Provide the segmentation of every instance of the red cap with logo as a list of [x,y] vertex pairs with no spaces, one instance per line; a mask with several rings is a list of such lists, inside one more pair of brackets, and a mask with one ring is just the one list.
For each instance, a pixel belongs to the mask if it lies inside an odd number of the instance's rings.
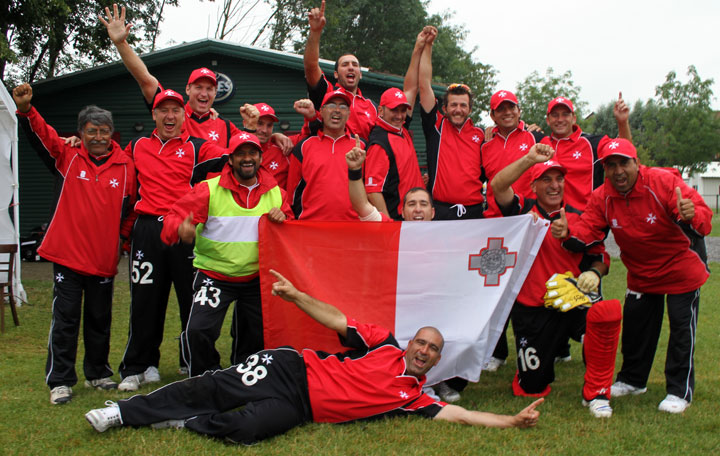
[[198,80],[202,78],[206,78],[210,79],[213,85],[217,87],[217,78],[215,72],[207,68],[204,67],[193,70],[188,80],[188,84],[193,84]]
[[251,144],[261,151],[262,149],[259,139],[253,134],[246,132],[241,132],[241,133],[234,135],[230,140],[228,149],[231,154],[239,147],[245,144]]
[[549,102],[547,110],[547,114],[549,114],[555,106],[559,105],[563,105],[569,108],[571,112],[575,113],[574,112],[574,106],[571,100],[567,98],[563,97],[557,97]]
[[275,112],[273,108],[269,105],[265,103],[258,103],[253,105],[258,109],[260,117],[268,116],[272,118],[274,122],[278,122],[279,118],[275,115]]
[[169,89],[165,89],[156,95],[153,104],[153,110],[161,103],[166,100],[173,100],[177,102],[183,107],[185,103],[181,94],[173,90]]
[[630,158],[637,159],[637,153],[636,149],[632,143],[626,139],[622,138],[616,138],[606,142],[601,148],[599,154],[600,161],[603,161],[607,158],[615,155]]
[[556,169],[565,175],[568,170],[558,162],[553,160],[548,160],[548,161],[536,164],[530,169],[531,173],[531,183],[543,176],[548,170]]
[[322,102],[321,107],[328,103],[331,99],[336,98],[341,98],[345,100],[349,107],[352,103],[351,95],[347,91],[340,89],[335,90],[327,93],[324,97]]
[[506,102],[510,102],[515,105],[519,105],[516,95],[509,91],[501,90],[492,95],[490,103],[490,107],[492,111],[496,110],[501,103]]
[[386,107],[390,109],[394,109],[399,106],[404,105],[410,108],[410,105],[404,92],[397,88],[390,88],[385,91],[381,96],[380,105]]

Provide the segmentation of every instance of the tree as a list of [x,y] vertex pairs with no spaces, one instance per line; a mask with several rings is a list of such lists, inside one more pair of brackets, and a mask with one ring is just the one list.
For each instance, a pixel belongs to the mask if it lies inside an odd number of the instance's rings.
[[573,83],[571,71],[556,75],[551,67],[546,70],[545,77],[541,76],[536,70],[517,85],[516,92],[522,111],[522,119],[529,124],[536,124],[540,126],[546,126],[545,122],[548,102],[557,97],[561,96],[571,99],[574,105],[579,124],[583,125],[582,114],[588,104],[580,98],[581,88]]
[[664,83],[656,87],[657,115],[651,116],[645,113],[643,125],[649,133],[645,139],[656,163],[661,166],[675,166],[682,172],[702,171],[720,152],[720,120],[710,107],[713,96],[712,87],[713,79],[702,80],[694,66],[689,66],[687,73],[689,80],[685,83],[679,81],[674,70],[668,73]]
[[[10,0],[8,15],[0,19],[0,29],[2,33],[0,40],[0,79],[13,85],[21,80],[31,82],[41,78],[53,77],[64,72],[87,68],[93,65],[106,62],[114,58],[114,49],[104,29],[97,19],[97,15],[103,12],[105,6],[112,6],[111,0]],[[140,50],[144,50],[144,45],[154,41],[159,23],[162,19],[161,8],[167,5],[177,5],[177,0],[125,0],[124,5],[128,10],[128,20],[134,23],[134,32],[131,36],[132,44],[138,44]],[[6,67],[6,61],[11,65]]]
[[[433,49],[433,69],[435,81],[448,83],[464,82],[472,88],[476,99],[473,112],[487,110],[492,89],[495,84],[495,71],[491,66],[475,61],[472,57],[473,50],[469,52],[462,48],[466,35],[466,30],[459,26],[446,25],[452,18],[451,13],[429,16],[426,10],[427,3],[419,0],[406,0],[391,2],[379,2],[375,0],[356,0],[352,2],[328,2],[326,13],[327,22],[321,41],[321,58],[332,60],[345,53],[351,53],[357,56],[362,65],[370,68],[374,71],[403,75],[407,69],[415,38],[424,25],[433,25],[438,28],[439,34]],[[303,54],[308,31],[307,22],[307,12],[310,8],[319,6],[321,0],[274,0],[274,20],[269,44],[273,49],[290,50]]]

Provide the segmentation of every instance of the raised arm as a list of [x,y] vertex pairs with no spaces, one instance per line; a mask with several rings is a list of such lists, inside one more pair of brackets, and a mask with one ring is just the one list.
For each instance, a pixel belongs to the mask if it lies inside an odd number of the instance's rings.
[[426,36],[426,42],[421,54],[418,75],[418,88],[420,95],[420,101],[422,108],[425,112],[430,112],[435,105],[435,96],[431,86],[432,76],[432,47],[437,34],[437,29],[434,27],[426,28],[429,32]]
[[551,159],[554,154],[552,147],[545,144],[537,143],[530,148],[527,154],[504,168],[495,176],[491,182],[493,192],[496,202],[501,208],[505,208],[512,204],[514,196],[514,192],[511,186],[526,172],[535,164],[545,162]]
[[346,162],[348,166],[349,178],[349,182],[348,186],[350,200],[354,210],[357,212],[360,219],[365,219],[375,211],[375,207],[369,201],[364,185],[362,175],[362,165],[366,157],[366,152],[360,146],[359,138],[356,134],[356,146],[346,153]]
[[321,8],[312,8],[308,15],[308,21],[310,29],[306,45],[304,56],[304,60],[305,77],[307,82],[310,87],[316,86],[322,76],[322,71],[319,64],[319,58],[320,38],[324,27],[326,23],[326,19],[324,14],[325,10],[325,0],[322,0]]
[[287,301],[295,303],[298,307],[312,318],[328,328],[335,331],[343,337],[347,335],[347,317],[337,308],[329,304],[316,299],[307,294],[296,289],[293,284],[279,273],[271,269],[270,272],[279,280],[272,285],[272,295],[278,296]]
[[119,14],[117,4],[113,4],[113,13],[111,14],[109,8],[105,8],[107,20],[100,15],[98,15],[99,20],[105,25],[109,36],[117,49],[125,66],[137,82],[140,87],[144,97],[148,104],[151,103],[157,91],[159,84],[158,80],[151,74],[144,63],[127,42],[127,38],[132,27],[132,24],[125,24],[125,17],[126,10],[123,6]]
[[542,397],[531,404],[516,415],[512,416],[508,415],[500,415],[487,412],[472,411],[456,405],[447,405],[436,415],[434,419],[477,426],[505,428],[517,427],[522,428],[534,427],[538,421],[540,413],[536,408],[545,400]]
[[417,36],[409,65],[404,78],[403,90],[410,105],[410,113],[413,110],[418,91],[418,80],[420,59],[423,51],[428,33],[426,29],[430,26],[426,26]]
[[614,116],[615,116],[618,128],[618,137],[626,139],[632,142],[632,136],[629,121],[630,110],[622,98],[622,92],[619,92],[619,96],[614,107]]

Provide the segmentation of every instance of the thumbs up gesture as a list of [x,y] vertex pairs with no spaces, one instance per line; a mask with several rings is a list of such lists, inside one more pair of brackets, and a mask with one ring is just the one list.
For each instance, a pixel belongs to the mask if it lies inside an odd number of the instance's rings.
[[568,225],[564,208],[560,208],[560,217],[552,222],[551,227],[551,233],[555,238],[560,239],[565,239],[568,235]]
[[675,191],[677,199],[677,206],[679,215],[683,221],[688,222],[692,220],[695,214],[694,205],[693,200],[683,198],[681,190],[679,187],[675,187]]

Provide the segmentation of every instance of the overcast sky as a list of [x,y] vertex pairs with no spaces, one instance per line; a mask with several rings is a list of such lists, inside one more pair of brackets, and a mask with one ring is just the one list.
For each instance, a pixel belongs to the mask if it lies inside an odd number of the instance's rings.
[[[435,13],[447,10],[456,11],[452,22],[465,25],[469,32],[465,45],[467,49],[477,48],[474,55],[477,60],[492,65],[498,72],[498,88],[514,90],[517,83],[536,70],[543,74],[548,67],[554,68],[556,74],[571,70],[574,82],[582,88],[582,97],[593,109],[614,99],[620,89],[628,102],[654,97],[655,87],[663,82],[667,73],[673,69],[684,82],[688,65],[695,65],[702,79],[714,78],[714,109],[720,109],[720,54],[718,50],[720,22],[720,0],[606,0],[602,2],[583,0],[515,0],[511,2],[467,0],[442,1],[431,0],[429,11]],[[180,8],[169,8],[161,26],[160,47],[166,47],[171,40],[178,43],[214,36],[219,1],[180,0]],[[231,37],[235,41],[248,45],[267,16],[267,10],[256,8],[247,17],[242,28]]]

